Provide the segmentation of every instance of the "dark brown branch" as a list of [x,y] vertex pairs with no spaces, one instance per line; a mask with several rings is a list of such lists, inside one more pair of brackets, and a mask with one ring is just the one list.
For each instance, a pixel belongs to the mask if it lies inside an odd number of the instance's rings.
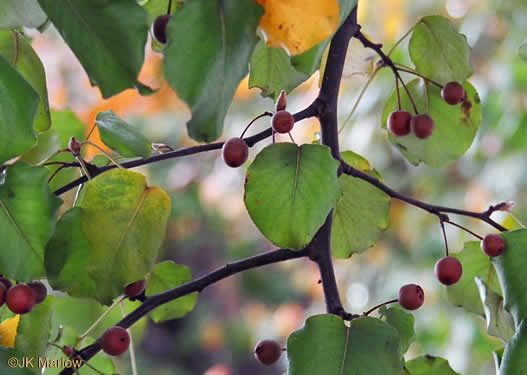
[[[329,147],[334,158],[340,159],[338,135],[337,105],[340,85],[346,54],[350,39],[359,29],[357,22],[357,8],[355,7],[336,33],[331,42],[320,92],[315,102],[321,102],[323,109],[319,116],[321,128],[321,143]],[[331,210],[325,222],[308,246],[310,253],[310,258],[317,263],[323,287],[327,313],[338,315],[345,319],[352,319],[353,315],[346,312],[342,305],[334,272],[331,255],[331,234],[333,210]]]
[[[155,295],[149,296],[146,299],[139,307],[116,324],[124,328],[128,328],[140,319],[159,306],[194,292],[200,292],[209,286],[232,275],[251,269],[292,259],[304,257],[308,254],[307,250],[297,251],[286,249],[278,249],[238,261],[230,263],[216,270],[178,287]],[[96,355],[103,348],[100,337],[95,343],[84,348],[78,352],[78,357],[86,361]],[[73,368],[66,368],[60,372],[60,375],[69,375],[73,374]]]
[[341,165],[340,170],[344,173],[361,179],[376,187],[391,197],[408,203],[424,210],[439,217],[439,219],[449,223],[449,219],[444,215],[449,213],[459,215],[475,218],[485,222],[501,231],[507,231],[507,229],[490,218],[491,214],[499,208],[499,206],[490,206],[485,212],[474,212],[453,208],[429,204],[407,196],[397,192],[384,184],[376,178],[354,168],[341,160]]
[[[173,151],[155,155],[146,159],[141,159],[129,161],[121,164],[122,167],[128,169],[137,167],[162,161],[204,152],[222,149],[224,142],[213,143],[185,148]],[[311,117],[318,116],[321,110],[320,102],[314,101],[310,106],[294,115],[295,122]],[[270,127],[251,137],[244,138],[249,147],[253,146],[258,142],[270,136],[272,132],[272,128]],[[58,196],[88,181],[87,177],[83,176],[56,190],[54,194]],[[117,167],[112,165],[101,167],[97,167],[91,164],[86,164],[91,166],[90,175],[94,177],[104,172]]]

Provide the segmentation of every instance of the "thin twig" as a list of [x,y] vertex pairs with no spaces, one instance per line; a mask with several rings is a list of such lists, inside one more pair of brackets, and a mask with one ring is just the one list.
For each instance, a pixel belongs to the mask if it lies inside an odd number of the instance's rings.
[[257,120],[265,116],[270,116],[274,115],[270,112],[263,112],[265,113],[261,114],[253,119],[246,127],[243,131],[241,135],[240,134],[240,138],[243,138],[245,134],[251,125]]
[[398,302],[398,299],[394,299],[377,305],[372,308],[369,310],[363,313],[363,316],[367,316],[374,311],[379,308],[388,304],[394,303]]
[[449,220],[445,220],[445,222],[446,222],[463,230],[469,233],[480,240],[483,240],[483,237],[479,235],[465,227]]
[[444,239],[446,254],[446,256],[449,256],[449,250],[447,237],[445,228],[444,223],[445,219],[444,221],[441,217],[440,219],[440,223]]

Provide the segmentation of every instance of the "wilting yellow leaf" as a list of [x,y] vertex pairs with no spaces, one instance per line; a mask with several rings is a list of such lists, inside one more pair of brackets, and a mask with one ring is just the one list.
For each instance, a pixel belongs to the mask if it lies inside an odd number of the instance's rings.
[[0,345],[11,348],[15,348],[15,340],[17,333],[17,329],[20,318],[20,315],[17,315],[12,318],[6,320],[0,324]]
[[280,47],[285,49],[292,55],[296,55],[304,52],[328,38],[336,31],[339,21],[339,6],[337,0],[255,0],[265,8],[265,12],[259,23],[259,28],[265,33],[268,45],[274,47]]

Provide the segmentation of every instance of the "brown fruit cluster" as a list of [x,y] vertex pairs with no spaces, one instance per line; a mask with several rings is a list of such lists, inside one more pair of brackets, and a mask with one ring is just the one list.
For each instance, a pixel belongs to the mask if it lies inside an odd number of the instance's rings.
[[412,132],[418,139],[425,139],[432,135],[435,128],[435,124],[432,118],[426,114],[417,114],[413,116],[407,111],[401,110],[392,112],[389,116],[387,126],[390,132],[395,136],[405,136]]

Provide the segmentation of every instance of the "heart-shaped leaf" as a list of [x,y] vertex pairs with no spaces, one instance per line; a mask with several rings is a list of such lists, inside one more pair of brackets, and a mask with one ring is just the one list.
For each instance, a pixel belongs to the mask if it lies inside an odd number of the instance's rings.
[[401,345],[400,350],[401,348],[400,356],[404,356],[410,345],[415,339],[415,331],[414,327],[415,319],[412,314],[397,306],[387,308],[384,306],[379,309],[379,313],[386,322],[397,330],[399,334]]
[[245,187],[245,204],[253,221],[267,239],[277,246],[285,248],[300,249],[307,245],[325,221],[327,216],[337,200],[339,189],[337,174],[338,162],[332,158],[329,148],[325,146],[310,144],[305,144],[299,147],[292,143],[277,143],[264,148],[257,156],[247,172]]
[[425,355],[405,362],[405,366],[407,370],[409,375],[460,375],[452,369],[449,364],[447,360],[442,358],[429,355]]

